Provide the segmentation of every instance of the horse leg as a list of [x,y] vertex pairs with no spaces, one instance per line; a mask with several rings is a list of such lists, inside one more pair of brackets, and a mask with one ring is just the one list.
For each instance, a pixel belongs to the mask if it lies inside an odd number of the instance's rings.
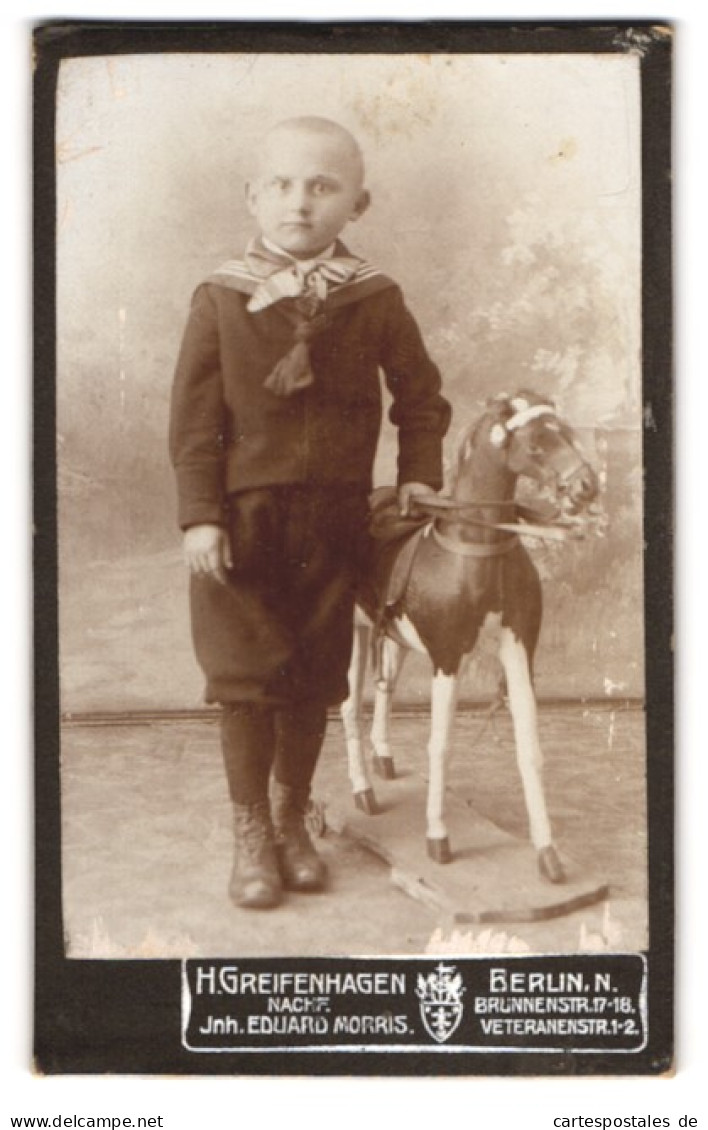
[[429,780],[427,806],[427,849],[429,857],[439,863],[449,863],[452,858],[447,830],[444,820],[444,807],[446,764],[454,721],[460,682],[460,671],[451,675],[446,675],[439,671],[433,676],[431,702],[431,728],[428,748],[429,766]]
[[349,696],[339,709],[343,724],[347,751],[349,774],[355,805],[369,816],[379,812],[374,792],[371,786],[366,766],[362,737],[362,702],[364,678],[366,671],[370,632],[369,624],[359,618],[357,611],[354,626],[353,645],[348,677],[349,681]]
[[393,640],[384,637],[381,643],[380,677],[376,680],[372,724],[370,738],[374,753],[373,766],[378,775],[384,779],[391,780],[395,778],[395,766],[389,743],[390,723],[394,693],[405,660],[406,650]]
[[501,631],[500,658],[505,669],[510,707],[513,722],[517,759],[529,821],[531,840],[537,852],[540,873],[551,882],[562,882],[567,877],[553,842],[542,781],[542,754],[539,742],[536,701],[530,675],[527,649],[510,627],[503,627]]

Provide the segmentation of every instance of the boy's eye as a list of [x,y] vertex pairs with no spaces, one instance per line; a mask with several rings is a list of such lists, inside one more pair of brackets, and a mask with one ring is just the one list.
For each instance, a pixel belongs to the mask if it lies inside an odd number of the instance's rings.
[[[338,186],[334,182],[326,180],[316,180],[311,182],[307,185],[307,189],[313,196],[324,196],[335,192]],[[285,194],[293,189],[294,182],[290,178],[280,177],[274,177],[269,183],[269,188],[276,192]]]
[[312,183],[312,191],[314,195],[328,195],[337,191],[338,186],[336,182],[325,180],[318,180]]

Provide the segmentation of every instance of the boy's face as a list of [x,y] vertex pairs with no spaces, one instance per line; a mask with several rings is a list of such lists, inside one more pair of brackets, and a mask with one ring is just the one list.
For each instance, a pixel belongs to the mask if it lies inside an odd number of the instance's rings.
[[357,219],[365,210],[369,201],[368,193],[363,189],[361,160],[345,139],[300,129],[276,129],[266,138],[257,179],[247,186],[247,203],[264,236],[279,247],[297,258],[307,259],[315,256],[333,243],[348,221]]

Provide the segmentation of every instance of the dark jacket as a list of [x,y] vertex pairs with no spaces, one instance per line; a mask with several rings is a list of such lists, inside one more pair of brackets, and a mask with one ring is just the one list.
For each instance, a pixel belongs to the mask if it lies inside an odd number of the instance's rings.
[[406,308],[399,287],[392,285],[332,311],[327,328],[310,343],[311,367],[316,381],[311,387],[283,398],[264,388],[264,380],[293,343],[293,327],[282,308],[287,299],[256,314],[247,311],[248,295],[209,281],[196,290],[181,348],[173,389],[170,428],[170,454],[177,473],[180,526],[225,522],[224,502],[229,493],[283,484],[350,485],[369,490],[381,421],[382,407],[379,367],[393,398],[389,419],[399,428],[398,481],[421,481],[438,490],[442,481],[441,446],[450,418],[450,406],[440,394],[440,374],[428,356],[415,321]]

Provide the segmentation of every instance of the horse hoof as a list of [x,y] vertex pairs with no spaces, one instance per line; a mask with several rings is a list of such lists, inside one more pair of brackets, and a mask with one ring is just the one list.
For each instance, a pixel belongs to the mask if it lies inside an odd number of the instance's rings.
[[447,837],[435,839],[429,837],[426,842],[428,856],[435,862],[441,864],[446,864],[452,862],[452,854],[450,848],[449,840]]
[[373,766],[376,773],[384,780],[392,780],[396,777],[394,761],[392,757],[384,756],[385,757],[374,756],[373,761]]
[[559,857],[555,847],[551,844],[539,851],[538,856],[538,865],[541,876],[552,883],[561,883],[565,881],[567,876],[563,865]]
[[353,793],[356,808],[368,815],[376,815],[380,811],[372,788]]

